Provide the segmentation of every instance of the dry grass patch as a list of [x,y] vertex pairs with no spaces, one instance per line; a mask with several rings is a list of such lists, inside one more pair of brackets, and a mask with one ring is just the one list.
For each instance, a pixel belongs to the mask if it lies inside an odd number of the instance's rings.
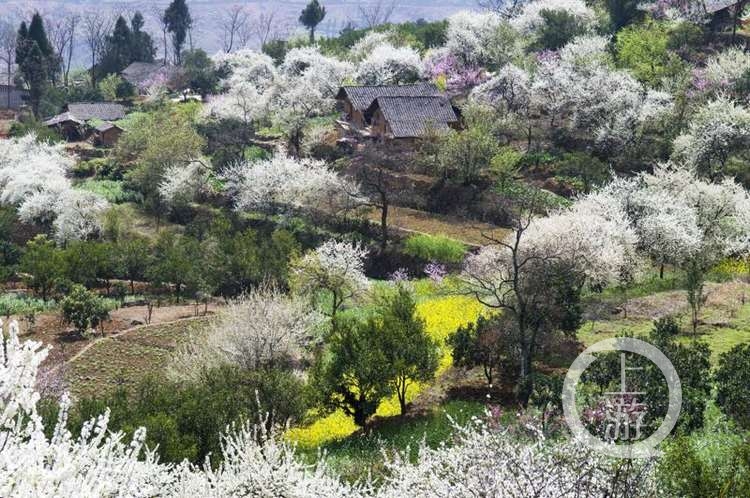
[[[483,237],[481,233],[487,233],[496,238],[503,238],[510,230],[486,223],[422,211],[410,208],[391,206],[389,210],[389,226],[394,227],[410,232],[432,235],[442,235],[470,245],[487,245],[487,239]],[[367,217],[374,222],[380,223],[380,212],[374,209]]]

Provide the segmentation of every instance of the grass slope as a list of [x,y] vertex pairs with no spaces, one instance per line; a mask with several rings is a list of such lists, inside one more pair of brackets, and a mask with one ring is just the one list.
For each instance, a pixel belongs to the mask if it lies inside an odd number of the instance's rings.
[[140,328],[115,337],[108,337],[93,346],[77,360],[68,364],[65,369],[65,377],[73,394],[77,396],[106,395],[122,385],[133,387],[149,374],[163,372],[169,356],[176,346],[192,332],[198,330],[205,325],[207,318]]

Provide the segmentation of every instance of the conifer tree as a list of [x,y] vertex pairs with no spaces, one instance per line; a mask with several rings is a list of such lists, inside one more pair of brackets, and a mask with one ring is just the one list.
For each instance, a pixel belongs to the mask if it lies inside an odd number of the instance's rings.
[[188,32],[192,25],[192,19],[185,0],[173,0],[165,12],[165,18],[167,26],[167,30],[172,34],[175,63],[181,65],[181,58],[182,48],[185,42]]
[[304,8],[300,16],[299,21],[302,24],[310,31],[310,43],[315,44],[315,29],[326,16],[326,9],[319,4],[318,0],[311,0],[309,4]]

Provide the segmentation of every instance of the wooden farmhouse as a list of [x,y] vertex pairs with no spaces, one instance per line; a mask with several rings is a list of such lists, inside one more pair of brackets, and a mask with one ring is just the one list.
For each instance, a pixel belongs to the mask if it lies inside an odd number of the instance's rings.
[[370,124],[370,134],[376,138],[397,139],[412,139],[424,136],[430,131],[445,132],[452,128],[458,128],[459,120],[449,100],[442,96],[389,97],[377,97],[365,112],[365,118]]
[[45,126],[57,129],[67,140],[74,141],[86,139],[97,132],[97,127],[104,123],[116,121],[125,117],[125,106],[115,103],[69,103],[66,111],[45,121]]
[[342,87],[336,95],[344,115],[338,123],[345,131],[368,137],[384,140],[389,139],[411,139],[423,136],[429,129],[444,130],[458,127],[459,119],[448,98],[432,83],[420,83],[409,85],[351,86]]
[[124,131],[121,127],[114,123],[108,122],[104,122],[96,127],[94,132],[95,144],[106,147],[111,147],[115,145]]

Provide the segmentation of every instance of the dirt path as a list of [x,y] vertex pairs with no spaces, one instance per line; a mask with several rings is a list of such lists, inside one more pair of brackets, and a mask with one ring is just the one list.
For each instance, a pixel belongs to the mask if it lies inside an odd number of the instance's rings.
[[[134,306],[120,308],[111,312],[110,319],[104,325],[104,336],[93,338],[82,337],[72,332],[71,328],[63,323],[59,312],[49,312],[38,315],[35,325],[30,329],[28,323],[22,321],[22,317],[16,317],[21,323],[21,331],[22,335],[51,347],[45,364],[51,370],[57,371],[63,365],[68,363],[74,356],[77,360],[84,353],[104,338],[118,337],[123,333],[128,333],[146,326],[148,311],[147,306]],[[149,325],[155,326],[173,323],[194,317],[196,308],[191,304],[154,307]],[[215,303],[208,306],[208,314],[216,313],[219,308]],[[99,331],[94,335],[99,336]]]
[[100,337],[88,342],[83,348],[78,351],[71,357],[49,369],[50,374],[54,373],[64,366],[71,364],[78,360],[90,350],[98,344],[107,340],[113,340],[132,332],[151,327],[163,326],[205,318],[205,316],[192,316],[165,322],[137,325],[127,329],[120,331],[108,336]]

